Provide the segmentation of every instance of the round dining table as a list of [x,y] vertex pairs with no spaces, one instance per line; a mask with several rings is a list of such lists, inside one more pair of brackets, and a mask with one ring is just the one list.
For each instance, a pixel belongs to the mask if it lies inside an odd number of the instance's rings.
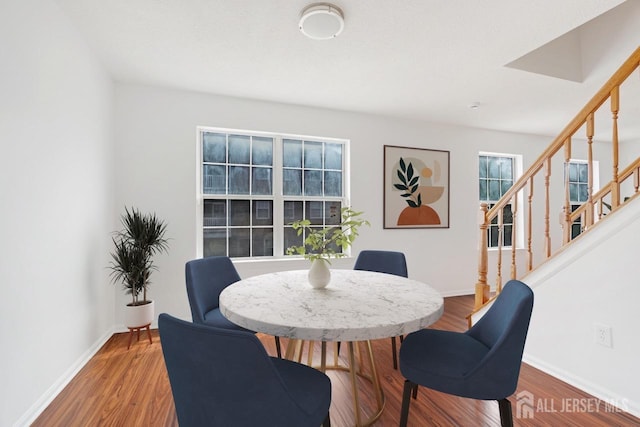
[[[400,336],[413,332],[430,325],[439,319],[443,311],[443,298],[434,288],[422,282],[395,275],[367,271],[333,269],[331,273],[331,281],[325,289],[315,289],[308,283],[308,270],[285,271],[254,276],[236,282],[224,289],[220,295],[220,311],[230,321],[246,329],[290,339],[285,357],[300,361],[300,350],[303,342],[319,341],[321,345],[321,370],[330,369],[347,370],[351,376],[355,425],[360,426],[370,425],[378,419],[384,409],[384,398],[370,341],[378,339]],[[362,418],[357,383],[357,376],[364,377],[372,383],[376,394],[377,407],[370,417]],[[333,365],[326,365],[326,342],[347,342],[349,363],[347,367],[339,365],[336,351]],[[357,368],[355,343],[366,343],[371,373],[367,376],[362,373],[362,366]]]

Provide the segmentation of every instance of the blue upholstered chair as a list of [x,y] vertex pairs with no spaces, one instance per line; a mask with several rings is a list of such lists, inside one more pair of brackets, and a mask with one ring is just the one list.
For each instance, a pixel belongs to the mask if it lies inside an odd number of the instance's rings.
[[[193,322],[221,328],[247,331],[247,330],[227,320],[219,310],[219,295],[228,286],[241,279],[230,258],[223,256],[213,256],[189,261],[185,265],[186,286]],[[278,357],[281,357],[281,348],[279,338],[275,337],[276,348]]]
[[219,328],[187,322],[162,313],[158,320],[161,343],[175,405],[179,427],[219,426],[224,427],[253,427],[258,426],[305,427],[330,426],[329,413],[331,398],[331,382],[325,374],[313,368],[280,358],[269,357],[259,339],[250,332]]
[[[374,250],[364,250],[359,253],[354,266],[354,270],[363,270],[391,274],[404,277],[408,277],[407,265],[405,255],[401,252]],[[397,370],[397,357],[396,340],[393,336],[391,340],[393,359],[393,367]],[[401,335],[400,339],[401,343],[403,339]]]
[[516,280],[510,280],[484,316],[470,329],[464,333],[427,329],[411,333],[404,340],[399,352],[400,370],[406,379],[404,387],[400,426],[407,424],[411,392],[417,390],[418,385],[449,394],[476,399],[498,401],[502,426],[513,426],[511,404],[508,397],[516,391],[522,356],[532,311],[534,298],[532,290],[525,284]]

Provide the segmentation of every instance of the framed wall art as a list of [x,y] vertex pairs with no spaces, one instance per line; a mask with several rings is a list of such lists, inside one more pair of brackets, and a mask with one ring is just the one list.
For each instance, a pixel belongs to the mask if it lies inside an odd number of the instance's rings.
[[383,225],[385,229],[396,228],[449,228],[450,164],[448,151],[384,145],[384,170]]

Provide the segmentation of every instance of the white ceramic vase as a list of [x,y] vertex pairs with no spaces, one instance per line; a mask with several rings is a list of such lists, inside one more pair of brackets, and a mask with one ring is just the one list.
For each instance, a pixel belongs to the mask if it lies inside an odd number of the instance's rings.
[[312,263],[308,273],[308,280],[311,286],[316,289],[320,289],[325,288],[329,284],[331,277],[331,273],[328,264],[325,260],[320,259],[312,260]]
[[148,325],[153,321],[154,317],[154,302],[150,300],[147,304],[134,306],[130,305],[125,306],[124,321],[124,325],[128,328],[136,328]]

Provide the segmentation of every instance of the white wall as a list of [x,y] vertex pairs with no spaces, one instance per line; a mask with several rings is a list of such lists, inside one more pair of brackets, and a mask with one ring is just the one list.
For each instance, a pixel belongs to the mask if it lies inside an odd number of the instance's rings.
[[[0,141],[2,148],[0,175],[0,290],[0,342],[4,343],[0,356],[0,425],[26,425],[122,321],[121,308],[127,299],[117,286],[109,284],[107,268],[111,231],[118,227],[118,216],[125,204],[154,212],[169,222],[170,253],[159,257],[151,293],[160,311],[186,318],[190,317],[184,285],[184,263],[196,256],[195,197],[196,126],[204,125],[351,139],[352,206],[365,212],[373,227],[364,229],[353,250],[382,247],[406,252],[411,277],[428,282],[446,295],[472,292],[476,277],[477,153],[487,151],[523,154],[525,169],[549,142],[549,138],[469,129],[231,98],[134,85],[117,85],[115,97],[110,79],[52,0],[24,0],[0,3]],[[384,144],[449,150],[451,154],[451,213],[449,229],[407,230],[382,230],[382,160]],[[285,268],[306,268],[304,261],[238,262],[242,277]],[[335,267],[351,268],[353,260],[336,261]]]
[[[184,283],[184,262],[196,257],[196,126],[201,125],[351,139],[351,161],[352,207],[363,211],[373,226],[363,229],[354,247],[354,254],[365,248],[381,248],[404,251],[407,255],[410,277],[430,283],[445,295],[472,293],[477,279],[477,237],[476,214],[478,209],[477,156],[479,151],[523,153],[525,168],[549,142],[549,138],[396,120],[380,117],[223,97],[146,86],[118,84],[116,88],[116,139],[117,185],[116,206],[135,205],[144,210],[152,210],[168,221],[168,234],[171,238],[169,255],[159,257],[151,293],[156,302],[158,312],[168,312],[184,318],[190,318]],[[383,148],[384,144],[447,150],[451,151],[451,212],[449,229],[382,229]],[[236,263],[242,277],[280,269],[306,268],[304,261]],[[336,267],[351,268],[353,259],[335,263]],[[122,325],[122,313],[117,309],[116,324]],[[124,305],[127,297],[120,293],[117,304]]]
[[113,325],[114,291],[105,274],[110,231],[113,226],[114,211],[112,205],[112,128],[113,84],[55,4],[49,0],[24,0],[0,3],[0,143],[2,147],[0,157],[0,293],[0,426],[27,424],[98,345],[111,334]]
[[[637,385],[639,374],[638,356],[640,349],[636,321],[640,296],[640,265],[637,260],[637,237],[640,233],[640,200],[633,200],[628,206],[613,214],[611,219],[598,224],[590,234],[579,240],[564,254],[527,276],[525,280],[535,291],[534,309],[525,350],[525,361],[635,415],[640,417],[640,390]],[[612,327],[612,349],[595,343],[594,322]]]

